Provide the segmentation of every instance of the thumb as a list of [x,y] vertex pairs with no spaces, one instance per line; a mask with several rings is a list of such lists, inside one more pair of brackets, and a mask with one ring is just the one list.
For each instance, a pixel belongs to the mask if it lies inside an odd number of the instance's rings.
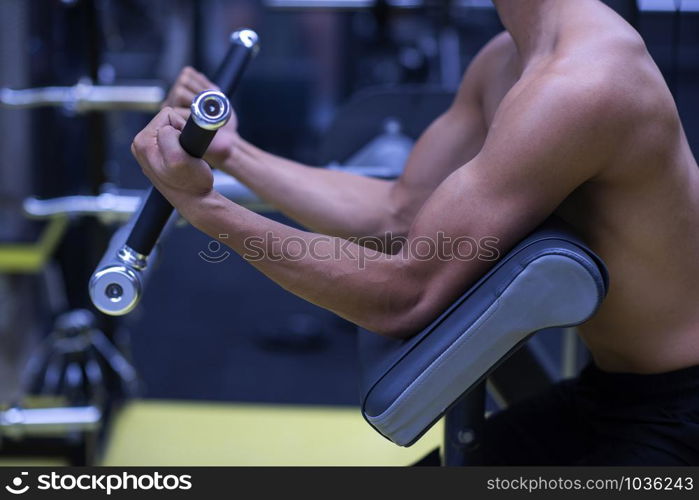
[[189,117],[191,113],[190,109],[189,108],[181,107],[175,107],[177,108],[173,108],[173,111],[180,116],[186,121]]
[[164,164],[168,168],[181,168],[185,166],[189,163],[196,160],[185,151],[180,144],[180,140],[181,130],[172,125],[166,125],[159,128],[157,132],[157,138],[158,148]]
[[168,110],[167,111],[167,116],[169,125],[179,131],[183,129],[186,123],[186,119],[183,115],[179,110],[179,108],[173,108],[169,107],[164,109]]

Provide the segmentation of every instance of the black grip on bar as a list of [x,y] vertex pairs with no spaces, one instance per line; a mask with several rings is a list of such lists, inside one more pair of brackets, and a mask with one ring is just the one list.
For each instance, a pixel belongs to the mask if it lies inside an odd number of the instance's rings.
[[147,256],[151,253],[166,223],[173,211],[173,207],[163,195],[151,186],[126,242],[127,246],[142,255]]
[[[138,214],[126,244],[132,249],[142,255],[149,256],[173,210],[172,206],[162,194],[155,189],[151,187],[144,203]],[[231,44],[221,64],[216,72],[214,81],[226,95],[231,95],[235,90],[248,64],[259,48],[257,36],[252,30],[242,30],[231,34]],[[198,97],[193,105],[193,111],[184,128],[180,137],[180,144],[192,157],[202,158],[215,134],[217,129],[206,128],[206,124],[196,123],[194,110]]]
[[202,158],[216,133],[216,130],[209,130],[202,128],[196,124],[192,117],[190,116],[185,125],[179,138],[179,142],[183,149],[191,156],[197,158]]
[[240,30],[231,34],[230,40],[231,44],[222,62],[215,73],[212,82],[215,84],[228,96],[232,95],[236,89],[240,81],[246,67],[249,62],[255,55],[258,49],[258,38],[255,32],[248,30]]

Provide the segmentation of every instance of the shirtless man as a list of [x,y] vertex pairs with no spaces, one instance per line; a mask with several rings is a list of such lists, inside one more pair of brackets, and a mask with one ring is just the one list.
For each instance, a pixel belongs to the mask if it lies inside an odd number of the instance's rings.
[[[596,315],[578,329],[594,358],[579,378],[556,385],[547,393],[489,418],[485,441],[488,464],[699,464],[699,232],[699,174],[669,90],[636,30],[598,0],[493,0],[506,31],[487,44],[470,65],[451,107],[425,131],[412,152],[403,175],[396,181],[375,180],[306,166],[263,152],[236,135],[234,123],[217,135],[206,158],[213,166],[231,174],[282,211],[316,233],[291,228],[244,209],[213,191],[210,167],[184,153],[177,141],[187,107],[195,93],[214,85],[192,69],[184,70],[161,113],[134,139],[132,150],[147,176],[187,220],[212,237],[227,233],[226,245],[246,255],[246,238],[260,238],[270,251],[250,263],[286,289],[369,330],[394,338],[407,338],[422,329],[493,264],[479,259],[417,259],[404,250],[417,238],[447,236],[495,237],[504,253],[553,213],[568,221],[607,264],[612,279],[608,297]],[[325,260],[338,239],[371,236],[381,239],[387,234],[406,235],[406,243],[397,252],[352,243],[352,254]],[[283,259],[276,258],[290,249],[280,243],[289,236],[314,248],[313,255]]]

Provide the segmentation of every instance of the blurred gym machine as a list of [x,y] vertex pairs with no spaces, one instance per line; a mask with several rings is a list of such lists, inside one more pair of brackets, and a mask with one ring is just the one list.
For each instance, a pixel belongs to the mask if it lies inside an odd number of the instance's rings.
[[64,108],[67,112],[79,114],[102,111],[157,111],[166,94],[161,86],[130,86],[96,85],[89,79],[85,79],[73,86],[65,87],[49,87],[21,89],[0,88],[0,106],[11,108],[25,109],[54,106]]
[[492,11],[492,2],[488,0],[264,0],[264,4],[268,9],[288,11],[322,10],[355,13],[352,23],[354,69],[352,79],[361,87],[369,85],[392,85],[422,83],[434,84],[453,91],[458,87],[464,62],[459,31],[456,21],[461,15],[473,15],[474,11]]
[[[15,84],[0,90],[0,112],[32,139],[31,153],[26,149],[21,163],[50,167],[6,194],[3,217],[16,229],[4,235],[0,248],[0,271],[9,282],[31,281],[31,292],[10,296],[16,310],[32,315],[20,324],[50,324],[50,334],[42,337],[29,353],[27,365],[22,367],[24,356],[18,356],[14,368],[22,373],[14,387],[3,387],[3,398],[0,402],[0,456],[54,458],[76,465],[93,464],[112,411],[124,400],[139,393],[138,377],[128,358],[125,331],[115,323],[96,318],[87,308],[86,296],[62,276],[81,276],[106,238],[103,225],[58,213],[43,223],[18,219],[14,198],[32,190],[44,196],[62,192],[62,188],[97,193],[107,178],[104,170],[106,134],[104,111],[144,111],[157,109],[165,93],[159,85],[122,86],[97,84],[103,79],[101,18],[95,1],[59,2],[48,5],[10,1],[2,4],[2,19],[14,27],[3,31],[12,50],[2,53],[3,70],[9,70],[6,80]],[[29,88],[30,83],[63,78],[72,73],[78,85]],[[15,167],[0,172],[10,187],[22,173]],[[17,330],[19,322],[8,324],[7,336],[28,336],[29,332]],[[32,65],[13,64],[14,53],[20,59],[31,53]]]
[[55,322],[54,331],[42,341],[31,357],[25,373],[27,395],[21,403],[17,403],[0,412],[0,451],[3,456],[61,456],[74,465],[85,465],[94,463],[99,450],[102,430],[117,400],[135,396],[139,391],[137,374],[130,362],[97,327],[94,315],[89,310],[77,309],[61,314]]
[[[0,452],[5,455],[61,455],[75,465],[89,464],[94,462],[102,433],[113,409],[121,401],[139,394],[139,381],[135,369],[107,335],[98,328],[96,317],[87,309],[74,309],[57,316],[52,333],[42,341],[30,358],[24,377],[26,382],[25,397],[0,411]],[[158,88],[135,87],[133,96],[129,95],[128,87],[101,86],[100,90],[75,92],[71,89],[50,88],[2,92],[6,96],[14,97],[13,104],[22,107],[37,107],[58,106],[73,113],[120,110],[154,110],[160,107],[164,92]],[[86,213],[83,209],[75,210],[75,199],[82,208],[91,195],[49,201],[48,205],[59,208],[42,212],[42,218],[50,219],[48,236],[40,238],[42,250],[40,259],[33,259],[34,267],[20,269],[27,272],[39,272],[47,263],[48,258],[60,241],[67,217],[76,220]],[[104,209],[104,196],[97,195],[98,202]],[[16,273],[20,268],[16,265],[5,270]],[[109,209],[120,208],[118,204],[108,204]],[[61,229],[60,234],[51,228],[57,225]],[[64,294],[64,290],[53,290],[59,294]],[[41,207],[43,202],[35,200]]]

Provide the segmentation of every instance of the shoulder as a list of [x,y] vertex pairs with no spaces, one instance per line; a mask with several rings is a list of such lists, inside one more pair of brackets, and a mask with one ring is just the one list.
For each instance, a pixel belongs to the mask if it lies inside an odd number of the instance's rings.
[[502,31],[491,39],[476,55],[475,60],[481,59],[481,61],[504,56],[511,54],[516,54],[517,50],[511,35],[506,31]]
[[523,78],[503,100],[494,121],[495,126],[501,125],[505,121],[518,121],[522,126],[533,129],[548,136],[561,136],[573,133],[577,136],[586,140],[599,142],[611,139],[621,131],[637,124],[638,120],[645,117],[649,109],[654,107],[654,103],[627,86],[627,81],[604,71],[591,71],[583,67],[577,67],[568,72],[555,67],[532,78]]
[[553,132],[566,131],[570,126],[579,129],[587,129],[598,123],[602,115],[612,115],[610,105],[614,104],[613,93],[608,91],[607,87],[577,78],[573,75],[549,73],[523,79],[515,85],[502,101],[494,118],[492,128],[494,132],[505,125],[509,129],[535,130],[549,129]]
[[503,31],[494,37],[485,45],[481,49],[474,57],[467,69],[464,75],[464,81],[470,79],[483,83],[495,77],[505,69],[514,65],[517,63],[518,55],[517,49],[511,36],[507,31]]
[[[532,86],[532,103],[542,104],[540,100],[550,100],[561,107],[557,114],[561,116],[572,115],[571,119],[581,124],[593,122],[599,131],[604,131],[606,126],[614,128],[619,132],[619,125],[632,130],[650,118],[663,118],[675,113],[674,100],[660,71],[650,55],[642,39],[635,30],[630,29],[619,33],[608,34],[565,57],[555,60]],[[538,103],[534,96],[541,98]]]
[[518,53],[513,39],[509,32],[505,31],[501,31],[487,42],[476,55],[474,59],[486,60],[493,58],[497,58]]
[[486,89],[502,78],[508,68],[512,68],[516,64],[518,55],[515,45],[509,33],[505,31],[492,38],[473,58],[466,68],[456,96],[452,105],[452,110],[457,112],[464,110],[481,107],[483,96]]
[[[666,133],[660,134],[657,130],[669,130],[667,126],[676,114],[672,98],[653,61],[636,39],[620,41],[606,40],[600,44],[593,43],[592,50],[572,51],[564,57],[558,56],[540,62],[530,68],[505,96],[497,109],[480,155],[490,165],[525,167],[543,172],[551,170],[572,175],[580,181],[598,176],[631,144],[642,143],[647,150],[649,140],[661,142]],[[600,47],[612,49],[611,54],[598,52]]]
[[527,171],[540,178],[554,172],[563,183],[564,176],[578,185],[600,173],[614,149],[614,136],[621,122],[618,117],[613,93],[607,93],[606,88],[589,81],[582,81],[572,75],[554,73],[538,75],[517,84],[503,100],[496,113],[479,157],[491,168],[498,165],[503,171],[513,169]]

